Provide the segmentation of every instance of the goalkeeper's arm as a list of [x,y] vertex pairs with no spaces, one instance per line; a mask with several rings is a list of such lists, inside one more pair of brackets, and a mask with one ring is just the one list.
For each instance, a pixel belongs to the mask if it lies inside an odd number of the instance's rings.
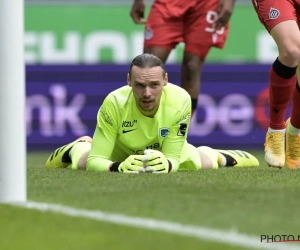
[[109,155],[110,156],[114,147],[114,144],[110,142],[99,127],[97,127],[93,137],[93,141],[92,146],[87,162],[87,171],[108,172],[116,172],[131,173],[135,173],[144,172],[143,161],[143,155],[131,155],[126,158],[123,162],[114,162],[109,159]]
[[114,162],[109,159],[114,147],[114,143],[106,137],[101,128],[97,127],[94,134],[93,139],[92,147],[87,161],[87,171],[110,172],[136,173],[144,172],[143,161],[143,155],[131,155],[126,159],[122,162]]
[[114,141],[110,140],[109,140],[100,127],[97,126],[93,136],[92,146],[87,160],[87,171],[108,172],[110,171],[110,166],[114,163],[110,159],[114,146]]
[[183,100],[182,109],[174,118],[174,122],[171,128],[170,127],[170,132],[163,142],[161,151],[172,167],[172,172],[176,172],[179,169],[182,150],[185,145],[189,126],[190,122],[191,102],[190,96],[186,95],[186,98]]
[[97,117],[97,123],[93,138],[91,149],[88,157],[87,164],[87,168],[85,168],[89,171],[98,171],[105,172],[110,171],[110,167],[113,163],[111,160],[111,156],[114,148],[118,131],[117,130],[117,119],[118,121],[117,109],[114,105],[109,95],[104,101],[98,112]]

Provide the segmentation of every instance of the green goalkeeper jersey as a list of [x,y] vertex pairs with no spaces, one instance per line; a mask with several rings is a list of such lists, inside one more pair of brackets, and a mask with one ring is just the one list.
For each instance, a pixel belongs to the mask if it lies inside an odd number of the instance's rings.
[[140,154],[144,154],[144,149],[152,149],[161,151],[172,164],[172,171],[177,171],[180,165],[192,158],[188,154],[192,152],[195,153],[194,150],[189,150],[190,146],[186,141],[191,115],[191,99],[189,94],[183,89],[175,85],[168,83],[163,89],[158,111],[153,118],[147,117],[138,110],[133,94],[132,88],[127,85],[112,92],[107,96],[99,110],[97,116],[97,123],[93,138],[92,145],[87,164],[87,169],[97,171],[107,171],[111,163],[124,161],[129,155]]

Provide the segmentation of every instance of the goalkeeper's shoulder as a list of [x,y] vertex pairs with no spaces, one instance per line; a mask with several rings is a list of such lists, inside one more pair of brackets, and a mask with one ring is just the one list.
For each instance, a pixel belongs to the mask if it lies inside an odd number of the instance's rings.
[[165,87],[164,89],[165,101],[168,106],[171,106],[176,109],[181,110],[185,107],[191,105],[191,98],[188,92],[184,89],[178,86],[171,83],[168,83]]
[[129,86],[125,86],[120,88],[119,88],[109,93],[104,100],[98,111],[98,116],[101,114],[105,114],[109,113],[112,115],[114,114],[115,119],[122,119],[120,118],[127,108],[127,107],[131,105],[134,100],[132,92],[132,90]]
[[121,107],[125,106],[128,101],[133,101],[132,90],[129,86],[124,86],[122,87],[117,89],[109,93],[105,99],[105,102],[108,102],[114,105],[115,106]]

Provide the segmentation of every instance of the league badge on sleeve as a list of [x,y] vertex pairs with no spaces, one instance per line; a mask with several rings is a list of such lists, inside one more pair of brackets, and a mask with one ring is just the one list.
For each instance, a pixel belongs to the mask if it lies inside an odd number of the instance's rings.
[[180,127],[179,127],[177,135],[180,136],[185,136],[187,128],[187,124],[180,124]]
[[168,128],[160,128],[159,131],[159,135],[162,139],[163,138],[167,137],[170,132],[170,129]]

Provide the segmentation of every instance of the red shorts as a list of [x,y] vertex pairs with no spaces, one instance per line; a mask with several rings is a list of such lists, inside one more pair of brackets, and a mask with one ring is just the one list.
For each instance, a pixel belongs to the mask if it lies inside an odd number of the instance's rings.
[[300,0],[252,0],[253,5],[260,21],[265,27],[268,31],[269,33],[273,27],[279,23],[289,20],[295,20],[298,24],[299,26],[300,16]]
[[213,23],[217,17],[216,11],[219,0],[156,0],[152,6],[146,23],[144,39],[144,47],[162,47],[171,50],[180,42],[185,42],[185,51],[186,51],[196,54],[204,61],[211,47],[223,48],[225,44],[228,32],[229,25],[217,30],[214,28]]

